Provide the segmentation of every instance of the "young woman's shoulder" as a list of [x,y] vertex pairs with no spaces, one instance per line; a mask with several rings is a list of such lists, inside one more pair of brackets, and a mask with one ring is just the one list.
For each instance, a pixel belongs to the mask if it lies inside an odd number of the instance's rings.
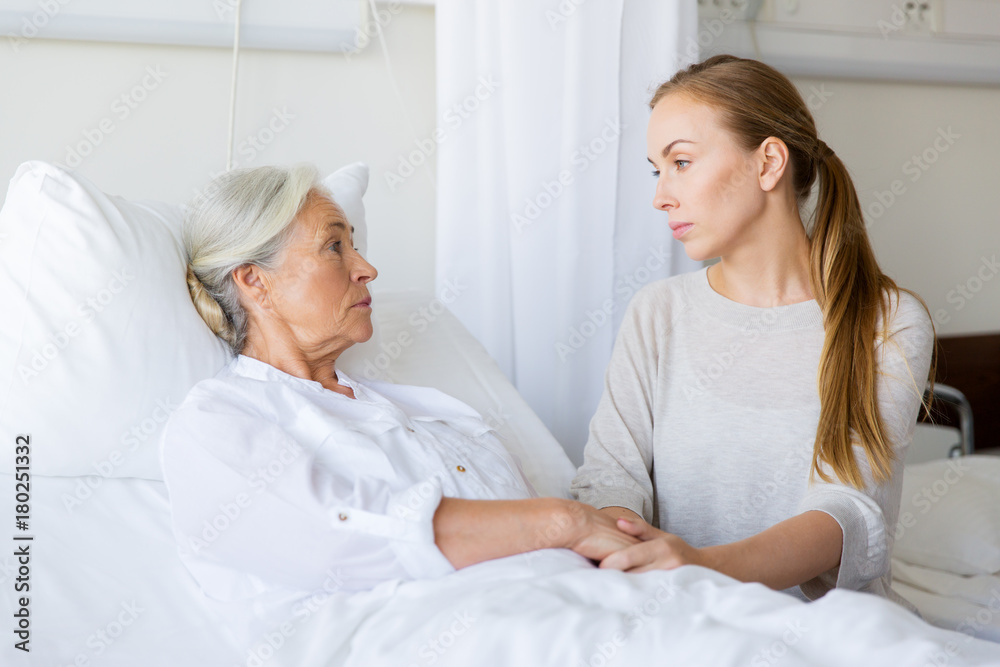
[[640,288],[631,299],[629,309],[636,309],[644,311],[671,311],[687,305],[693,300],[697,281],[703,280],[704,269],[694,271],[680,274],[652,282]]
[[[888,298],[888,312],[889,324],[888,329],[890,337],[903,336],[932,341],[934,337],[934,329],[932,320],[923,303],[915,295],[901,288],[899,294],[889,293]],[[880,316],[879,321],[879,327],[881,327],[882,321]]]
[[623,316],[619,333],[619,338],[649,342],[662,340],[665,332],[674,330],[689,311],[696,297],[695,293],[699,271],[689,273],[676,275],[650,283],[640,288],[632,297]]

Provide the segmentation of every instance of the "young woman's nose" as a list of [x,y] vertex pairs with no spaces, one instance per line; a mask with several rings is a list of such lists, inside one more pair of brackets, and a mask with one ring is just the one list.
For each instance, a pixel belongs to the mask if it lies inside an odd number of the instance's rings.
[[677,207],[678,203],[676,199],[672,194],[668,192],[666,186],[662,185],[658,183],[654,196],[653,205],[657,210],[669,211]]

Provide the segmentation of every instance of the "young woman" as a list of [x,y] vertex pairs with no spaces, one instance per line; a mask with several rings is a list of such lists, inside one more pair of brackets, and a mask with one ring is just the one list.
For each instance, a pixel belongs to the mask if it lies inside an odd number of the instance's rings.
[[[600,566],[634,572],[692,564],[707,566],[744,581],[760,582],[809,601],[836,587],[873,592],[914,608],[891,590],[890,555],[900,502],[903,456],[911,440],[925,385],[931,375],[934,328],[924,301],[881,272],[869,242],[855,188],[843,162],[820,140],[811,114],[791,82],[766,64],[718,55],[678,73],[654,92],[647,135],[648,154],[656,179],[654,207],[669,214],[669,225],[693,260],[720,259],[711,267],[651,284],[634,296],[623,321],[606,375],[605,390],[591,425],[584,463],[572,485],[578,498],[617,518],[619,528],[643,541],[606,557]],[[819,191],[811,228],[804,226],[801,213],[818,177]]]

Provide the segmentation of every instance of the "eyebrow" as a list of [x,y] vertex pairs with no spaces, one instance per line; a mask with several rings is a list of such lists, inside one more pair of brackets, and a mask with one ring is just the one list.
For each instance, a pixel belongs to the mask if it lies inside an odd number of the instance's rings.
[[[691,140],[683,139],[678,139],[673,141],[669,144],[662,150],[661,155],[665,159],[669,154],[674,145],[678,143],[698,143]],[[649,158],[646,159],[651,163],[654,162]]]
[[[326,232],[329,233],[338,228],[342,231],[347,231],[347,226],[344,222],[337,220],[339,221],[329,222],[326,225]],[[350,229],[351,233],[353,234],[355,230],[354,226],[351,226]]]
[[[337,231],[342,233],[348,229],[348,227],[346,223],[340,219],[325,222],[322,233],[317,236],[317,241],[324,245],[334,236]],[[351,236],[353,237],[354,227],[350,227]]]

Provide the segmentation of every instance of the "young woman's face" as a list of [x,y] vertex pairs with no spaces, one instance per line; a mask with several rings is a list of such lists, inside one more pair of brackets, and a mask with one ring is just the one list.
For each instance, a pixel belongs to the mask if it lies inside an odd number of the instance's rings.
[[657,103],[652,111],[647,130],[648,159],[653,164],[657,181],[653,206],[669,213],[669,223],[675,237],[682,241],[689,258],[703,260],[729,254],[739,245],[752,239],[753,222],[763,211],[765,195],[758,182],[759,165],[754,156],[743,151],[732,134],[722,127],[713,109],[683,94],[668,94]]

